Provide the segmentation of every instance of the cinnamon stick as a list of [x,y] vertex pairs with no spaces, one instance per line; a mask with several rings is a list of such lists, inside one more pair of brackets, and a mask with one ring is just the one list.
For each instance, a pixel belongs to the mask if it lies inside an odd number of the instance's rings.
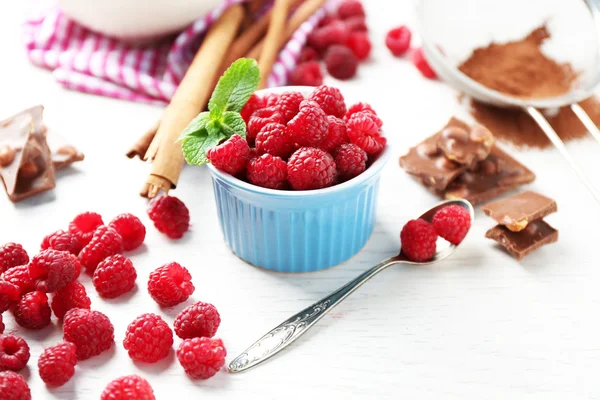
[[184,161],[180,143],[175,142],[181,132],[193,118],[205,108],[213,88],[213,83],[230,45],[233,41],[244,17],[243,5],[237,4],[229,7],[209,30],[185,75],[178,87],[170,103],[163,113],[157,133],[144,158],[153,160],[152,170],[140,193],[143,197],[154,198],[161,190],[166,193],[176,186]]
[[127,158],[133,158],[136,156],[140,158],[140,159],[144,159],[145,155],[147,152],[151,143],[152,143],[159,127],[160,121],[157,121],[143,136],[138,139],[126,154]]

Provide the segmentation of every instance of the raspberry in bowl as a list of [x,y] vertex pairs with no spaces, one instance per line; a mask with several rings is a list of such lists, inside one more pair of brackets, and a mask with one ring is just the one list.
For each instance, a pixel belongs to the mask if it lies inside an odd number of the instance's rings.
[[[279,272],[309,272],[325,269],[344,262],[360,251],[371,235],[375,224],[376,206],[381,172],[390,155],[381,131],[381,121],[371,107],[364,103],[349,103],[337,89],[326,86],[315,88],[290,86],[257,91],[248,103],[254,109],[243,113],[248,127],[246,149],[236,135],[207,152],[220,224],[226,243],[237,256],[252,265]],[[247,157],[245,168],[240,167],[239,157]],[[228,167],[218,167],[224,159]]]

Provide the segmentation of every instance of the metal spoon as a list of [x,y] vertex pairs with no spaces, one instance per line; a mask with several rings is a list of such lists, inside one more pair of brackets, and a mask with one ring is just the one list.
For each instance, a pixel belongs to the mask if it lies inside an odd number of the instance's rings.
[[[291,317],[267,333],[232,361],[228,367],[230,372],[239,372],[249,369],[270,358],[291,344],[328,313],[332,309],[362,285],[377,274],[391,266],[399,264],[412,265],[425,265],[435,263],[449,257],[459,247],[439,238],[437,245],[436,255],[428,262],[412,262],[401,252],[396,256],[386,259],[360,275],[328,296],[320,300]],[[458,205],[469,211],[471,220],[475,219],[473,207],[467,200],[451,200],[440,203],[419,217],[430,222],[437,211],[448,205]]]

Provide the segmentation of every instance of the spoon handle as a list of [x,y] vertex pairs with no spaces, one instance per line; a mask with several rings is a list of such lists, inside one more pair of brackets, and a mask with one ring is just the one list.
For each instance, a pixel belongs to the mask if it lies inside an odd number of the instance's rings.
[[240,372],[251,368],[273,356],[291,344],[328,313],[333,308],[372,277],[383,270],[399,261],[395,257],[383,261],[360,275],[356,278],[329,295],[291,317],[267,333],[232,361],[228,367],[230,372]]

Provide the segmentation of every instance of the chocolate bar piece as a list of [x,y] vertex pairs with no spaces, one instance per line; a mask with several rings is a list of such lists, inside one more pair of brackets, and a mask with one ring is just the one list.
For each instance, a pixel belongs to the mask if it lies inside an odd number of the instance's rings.
[[84,160],[84,154],[71,145],[61,136],[52,130],[47,131],[46,139],[51,152],[51,157],[55,170],[59,170],[67,167],[75,162],[78,162]]
[[0,175],[10,200],[15,202],[55,187],[56,183],[55,172],[51,159],[51,153],[43,133],[42,115],[43,111],[43,106],[36,106],[19,113],[10,118],[0,122],[0,146],[3,156],[3,160],[0,166]]
[[495,142],[495,139],[490,131],[481,125],[477,125],[470,127],[465,123],[457,119],[453,118],[442,131],[437,143],[438,148],[442,151],[447,158],[460,164],[472,167],[478,162],[487,158]]
[[484,213],[492,218],[499,224],[504,226],[512,232],[519,232],[526,228],[531,221],[539,220],[552,213],[557,211],[557,204],[554,200],[532,191],[527,191],[493,203],[488,204],[482,208]]
[[485,236],[496,241],[508,252],[514,257],[519,260],[539,248],[545,245],[558,241],[558,231],[544,221],[540,219],[529,223],[521,232],[513,232],[503,225],[498,225],[488,231]]

